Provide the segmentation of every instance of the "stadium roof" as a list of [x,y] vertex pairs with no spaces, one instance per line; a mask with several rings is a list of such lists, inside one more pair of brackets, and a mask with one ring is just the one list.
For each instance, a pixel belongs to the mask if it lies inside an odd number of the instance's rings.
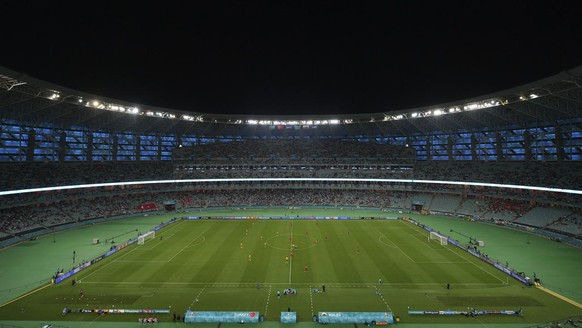
[[535,82],[475,98],[394,112],[359,114],[323,115],[235,115],[196,113],[132,103],[69,89],[4,68],[0,67],[0,120],[11,120],[37,126],[49,124],[61,128],[77,128],[98,131],[121,132],[128,131],[144,134],[202,135],[211,136],[227,135],[248,136],[263,135],[268,129],[292,127],[298,128],[317,127],[319,135],[340,136],[366,135],[371,136],[406,136],[439,132],[450,133],[481,130],[500,130],[511,128],[543,127],[566,121],[581,125],[582,115],[582,65]]

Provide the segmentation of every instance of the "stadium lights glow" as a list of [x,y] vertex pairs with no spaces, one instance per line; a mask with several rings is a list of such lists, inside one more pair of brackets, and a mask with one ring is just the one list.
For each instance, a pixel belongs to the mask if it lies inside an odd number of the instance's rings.
[[486,187],[510,189],[525,190],[530,190],[561,193],[582,195],[582,190],[567,189],[543,187],[519,185],[476,182],[454,181],[430,180],[398,179],[370,179],[348,178],[236,178],[234,179],[193,179],[171,180],[134,181],[90,184],[59,186],[3,191],[0,192],[0,196],[12,195],[39,192],[79,189],[119,186],[140,185],[170,184],[183,183],[206,183],[210,182],[215,183],[228,182],[278,182],[297,181],[320,182],[361,182],[398,183],[425,184],[436,184]]
[[[285,126],[300,126],[321,125],[334,125],[343,123],[347,124],[348,123],[352,123],[352,120],[341,120],[337,119],[325,120],[258,120],[251,119],[244,121],[246,124],[253,125],[267,125],[274,126],[278,125]],[[239,122],[243,121],[236,121]]]
[[203,121],[203,117],[202,116],[198,116],[182,115],[182,117],[181,118],[185,120],[192,121],[202,122]]
[[[231,124],[239,124],[279,126],[301,126],[306,127],[318,125],[326,125],[349,124],[356,122],[360,122],[393,121],[416,118],[422,118],[441,115],[458,113],[492,107],[506,105],[512,102],[519,101],[525,101],[538,98],[547,94],[539,89],[526,91],[521,95],[514,94],[504,98],[492,98],[464,104],[460,104],[450,107],[428,110],[415,110],[414,112],[386,113],[378,113],[376,115],[365,118],[359,117],[355,119],[331,119],[309,120],[271,120],[241,119],[227,119],[206,118],[204,114],[192,115],[161,111],[153,109],[148,111],[142,111],[136,107],[116,104],[98,100],[86,100],[80,96],[64,94],[60,91],[48,89],[39,89],[39,93],[34,96],[42,97],[54,101],[67,101],[68,97],[71,101],[87,107],[119,112],[122,113],[143,115],[163,119],[177,119],[194,122],[211,122]],[[14,86],[27,84],[14,79],[10,79],[10,86],[0,83],[0,87],[10,91]]]

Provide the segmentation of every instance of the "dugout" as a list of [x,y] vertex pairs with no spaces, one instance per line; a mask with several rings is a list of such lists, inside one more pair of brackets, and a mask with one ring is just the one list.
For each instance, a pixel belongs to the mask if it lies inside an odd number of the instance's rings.
[[163,204],[164,206],[165,211],[170,212],[175,211],[176,209],[176,201],[174,200],[164,200]]
[[411,210],[414,211],[418,212],[422,212],[423,208],[424,208],[425,202],[424,200],[412,200],[411,205]]

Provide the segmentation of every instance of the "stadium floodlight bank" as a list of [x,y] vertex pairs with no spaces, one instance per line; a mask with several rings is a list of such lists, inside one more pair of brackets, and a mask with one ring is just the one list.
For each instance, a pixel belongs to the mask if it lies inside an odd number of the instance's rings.
[[145,244],[145,240],[150,239],[156,238],[155,237],[155,231],[150,231],[144,234],[139,236],[138,239],[138,245],[143,245]]
[[448,237],[443,236],[437,233],[438,232],[431,231],[429,236],[430,240],[439,240],[441,245],[447,245],[448,243]]

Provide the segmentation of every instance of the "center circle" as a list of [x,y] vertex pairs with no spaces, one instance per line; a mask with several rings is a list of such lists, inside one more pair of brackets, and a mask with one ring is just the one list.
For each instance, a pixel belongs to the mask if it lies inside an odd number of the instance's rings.
[[292,236],[291,234],[282,234],[267,238],[266,243],[269,247],[280,250],[290,251],[293,243],[295,246],[294,250],[302,250],[314,247],[317,245],[317,239],[308,235],[297,234]]

